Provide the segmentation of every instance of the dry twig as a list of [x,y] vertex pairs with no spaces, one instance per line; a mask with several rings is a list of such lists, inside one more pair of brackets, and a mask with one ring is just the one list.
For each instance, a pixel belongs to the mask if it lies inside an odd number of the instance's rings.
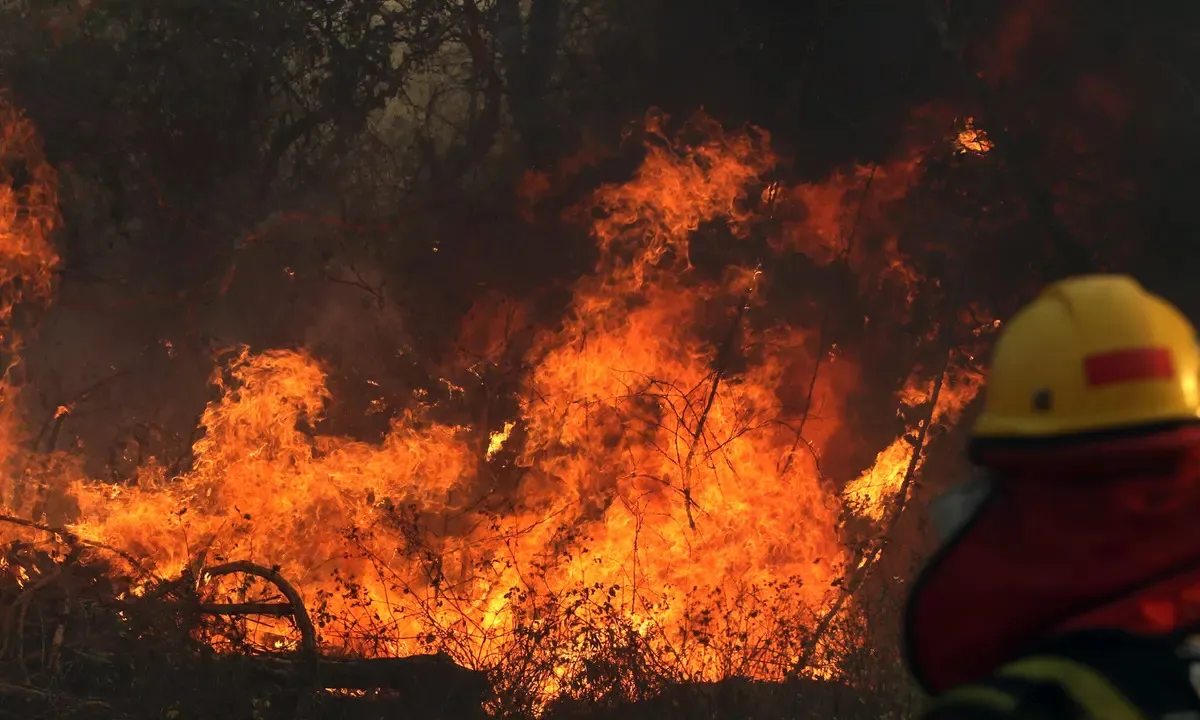
[[788,675],[789,679],[795,679],[810,664],[814,653],[848,599],[856,593],[881,555],[895,531],[903,514],[922,456],[937,404],[953,354],[952,350],[947,353],[945,362],[935,380],[928,403],[928,412],[918,431],[916,438],[912,440],[913,450],[900,487],[895,494],[896,502],[883,529],[875,541],[871,543],[858,555],[854,571],[849,580],[843,583],[834,602],[815,627],[799,658]]
[[147,576],[157,580],[161,580],[136,557],[125,551],[102,542],[89,540],[81,537],[65,527],[48,525],[17,517],[5,515],[0,515],[0,523],[7,523],[48,533],[65,540],[68,545],[89,547],[108,551],[120,557],[126,561],[135,569]]

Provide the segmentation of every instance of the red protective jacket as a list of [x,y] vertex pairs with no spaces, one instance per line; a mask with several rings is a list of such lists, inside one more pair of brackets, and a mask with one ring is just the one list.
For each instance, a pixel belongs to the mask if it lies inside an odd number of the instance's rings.
[[919,577],[909,601],[906,636],[910,667],[924,688],[934,693],[981,678],[1048,637],[1067,631],[1095,628],[1118,628],[1142,634],[1165,633],[1200,622],[1200,427],[1189,426],[1136,437],[1032,451],[996,451],[981,458],[997,470],[997,487],[972,522],[938,553]]

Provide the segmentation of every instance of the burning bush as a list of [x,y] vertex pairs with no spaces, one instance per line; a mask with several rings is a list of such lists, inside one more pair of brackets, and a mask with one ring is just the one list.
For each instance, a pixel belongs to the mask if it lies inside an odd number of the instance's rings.
[[[9,600],[18,630],[32,599],[65,568],[93,568],[80,559],[103,557],[121,570],[87,576],[113,623],[164,602],[191,658],[217,653],[333,662],[437,653],[491,675],[496,711],[516,715],[543,711],[556,698],[617,704],[657,694],[679,683],[711,683],[731,678],[854,681],[871,630],[851,620],[870,601],[859,592],[913,489],[930,429],[953,423],[980,386],[971,348],[995,325],[982,312],[949,314],[916,342],[937,364],[919,364],[897,396],[908,426],[856,480],[826,474],[824,449],[849,437],[847,399],[860,381],[860,363],[827,337],[825,324],[799,320],[773,272],[784,260],[802,258],[816,269],[836,264],[853,273],[862,292],[897,298],[896,317],[910,317],[928,280],[901,250],[885,216],[921,178],[926,153],[987,152],[981,134],[968,123],[949,138],[936,137],[888,165],[851,169],[821,184],[781,185],[768,134],[754,127],[730,131],[702,113],[671,133],[667,118],[654,112],[647,119],[643,161],[629,181],[602,186],[567,215],[589,222],[597,253],[594,271],[575,283],[567,311],[556,324],[530,328],[520,363],[505,360],[513,320],[531,317],[518,298],[496,303],[505,312],[464,325],[462,341],[480,351],[445,371],[443,398],[419,392],[404,400],[380,443],[365,442],[319,430],[330,393],[328,364],[308,350],[227,348],[218,357],[211,383],[220,395],[206,407],[187,468],[145,458],[130,480],[87,478],[69,453],[33,454],[12,403],[5,403],[4,450],[10,469],[0,486],[12,554],[9,582],[24,588]],[[26,163],[0,190],[5,339],[15,360],[16,302],[49,298],[54,185],[26,121],[8,110],[1,156]],[[453,422],[453,406],[498,393],[507,414],[479,428]],[[50,632],[54,648],[77,642],[72,621]],[[100,576],[127,577],[126,586],[95,589]],[[3,656],[23,673],[29,658]],[[547,176],[524,186],[553,190]]]

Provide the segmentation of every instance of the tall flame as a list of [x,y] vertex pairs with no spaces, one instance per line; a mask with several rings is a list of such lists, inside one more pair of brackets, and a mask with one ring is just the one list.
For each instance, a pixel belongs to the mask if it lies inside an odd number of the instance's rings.
[[[759,267],[735,262],[719,274],[696,269],[692,255],[696,230],[714,223],[724,229],[726,241],[779,254],[805,252],[822,264],[843,251],[863,278],[892,276],[911,286],[918,278],[892,240],[875,266],[847,243],[864,183],[875,182],[883,198],[902,196],[921,168],[915,157],[779,192],[762,179],[776,164],[765,132],[729,131],[700,115],[676,135],[667,134],[662,116],[649,116],[645,160],[629,182],[601,187],[588,205],[599,257],[595,272],[579,281],[562,324],[541,330],[527,356],[519,412],[480,444],[470,429],[444,424],[420,396],[377,445],[314,432],[328,398],[325,366],[304,350],[234,351],[212,376],[221,396],[204,410],[192,468],[175,478],[151,462],[132,484],[114,485],[83,477],[66,458],[26,465],[42,491],[35,497],[3,488],[10,511],[66,525],[82,537],[128,550],[162,578],[193,570],[199,591],[227,601],[244,600],[256,592],[197,572],[217,562],[245,559],[276,567],[298,587],[318,620],[320,640],[328,650],[376,655],[412,653],[436,645],[467,665],[511,665],[519,647],[542,662],[522,679],[550,694],[588,687],[587,663],[619,642],[638,645],[682,677],[712,679],[731,674],[776,678],[794,667],[810,639],[800,629],[827,609],[850,558],[838,526],[844,495],[821,471],[820,453],[843,430],[844,400],[858,382],[858,367],[810,330],[773,322],[766,312]],[[1,282],[49,293],[50,171],[36,170],[40,189],[19,201],[12,180],[0,192]],[[902,438],[881,452],[874,466],[846,490],[869,517],[883,518],[912,456],[913,446]],[[977,390],[979,377],[954,373],[943,385],[932,421],[951,423]],[[296,640],[285,620],[278,620],[258,639],[284,648]],[[910,406],[926,401],[932,381],[920,374],[901,395]],[[28,142],[28,123],[7,117],[5,143]],[[42,215],[11,209],[38,200]]]
[[32,123],[0,93],[0,373],[0,456],[4,463],[4,479],[0,481],[0,506],[12,504],[25,489],[21,479],[27,466],[40,463],[40,459],[27,457],[22,450],[21,421],[16,403],[18,392],[14,379],[19,363],[20,339],[17,333],[20,322],[18,308],[22,303],[38,305],[52,299],[53,270],[59,261],[50,240],[58,222],[57,174],[45,159],[39,139]]

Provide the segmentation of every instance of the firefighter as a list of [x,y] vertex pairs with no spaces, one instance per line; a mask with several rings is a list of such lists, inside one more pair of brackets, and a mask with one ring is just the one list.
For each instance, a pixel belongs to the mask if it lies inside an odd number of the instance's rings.
[[982,413],[973,429],[968,453],[976,474],[932,503],[931,515],[942,544],[915,581],[905,614],[906,659],[915,678],[933,696],[926,720],[1001,718],[1111,720],[1200,720],[1200,633],[1200,574],[1200,354],[1195,329],[1180,311],[1124,275],[1088,275],[1054,283],[1006,324],[995,346]]

